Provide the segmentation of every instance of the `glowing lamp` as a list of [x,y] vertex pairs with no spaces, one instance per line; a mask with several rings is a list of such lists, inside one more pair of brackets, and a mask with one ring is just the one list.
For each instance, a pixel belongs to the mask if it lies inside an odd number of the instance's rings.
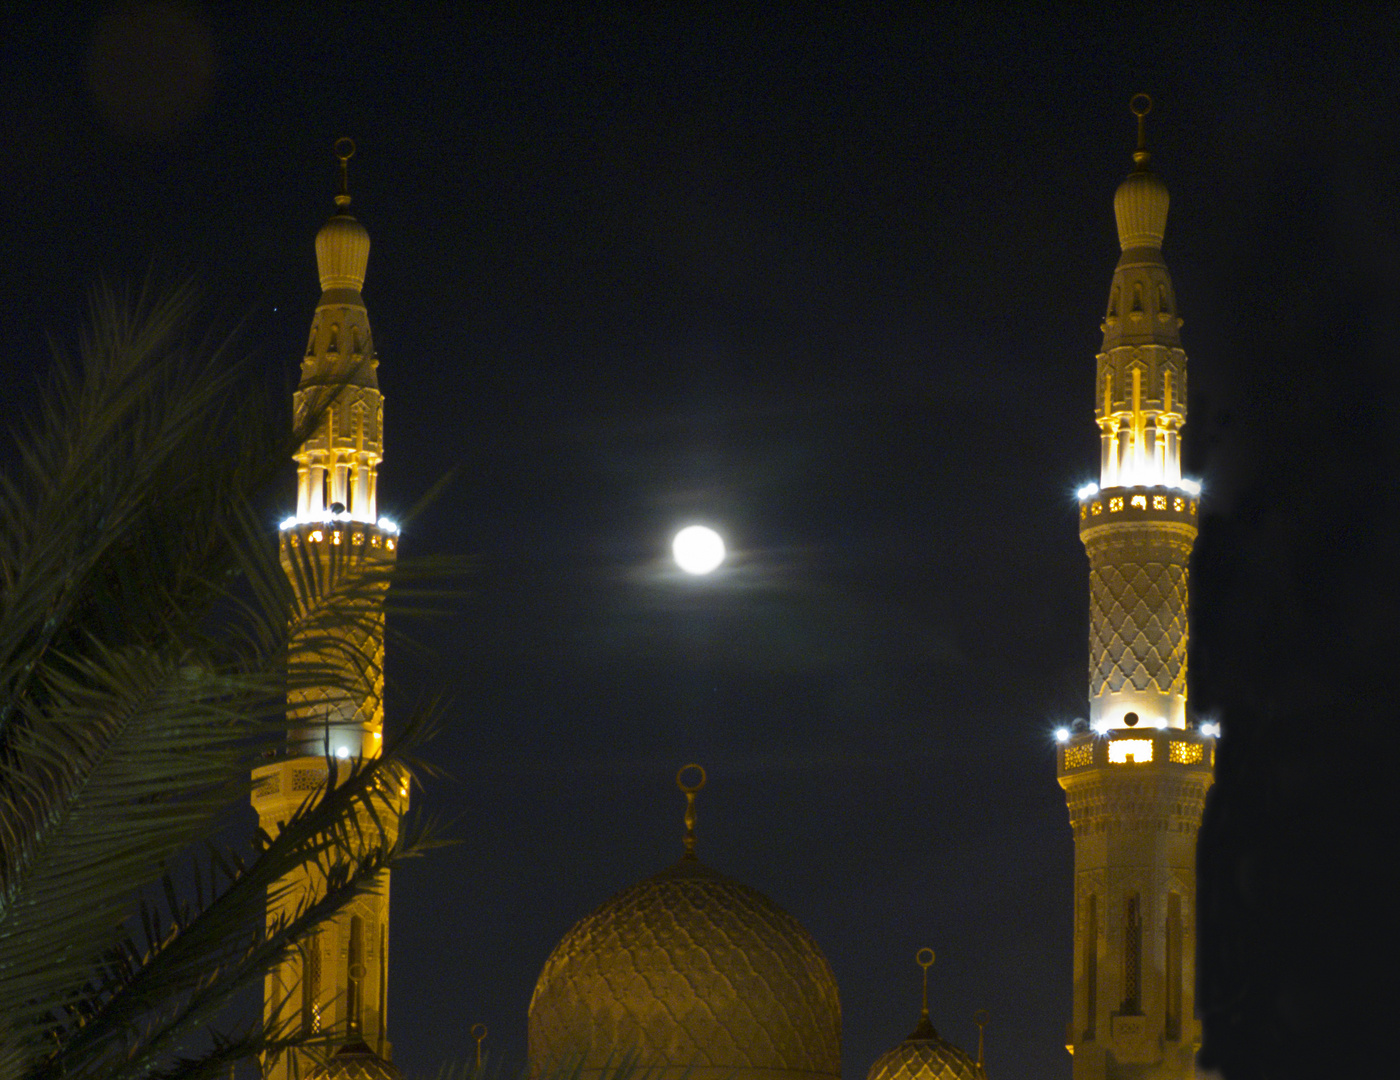
[[1081,500],[1091,497],[1098,494],[1100,490],[1098,483],[1090,482],[1079,488],[1077,492],[1077,498]]
[[1153,761],[1153,741],[1149,739],[1115,739],[1108,743],[1108,759],[1110,763],[1118,764],[1149,763]]
[[1066,727],[1061,726],[1055,729],[1054,735],[1057,742],[1064,743],[1068,741],[1070,737],[1070,730]]

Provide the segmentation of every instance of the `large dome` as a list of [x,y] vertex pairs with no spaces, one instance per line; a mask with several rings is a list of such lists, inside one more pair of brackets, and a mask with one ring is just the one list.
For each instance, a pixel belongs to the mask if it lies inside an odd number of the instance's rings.
[[924,1016],[915,1031],[903,1042],[877,1059],[868,1073],[867,1080],[986,1080],[986,1074],[971,1056],[938,1035],[928,1018]]
[[585,1080],[629,1057],[655,1080],[685,1076],[693,1080],[838,1080],[840,1065],[840,1006],[835,979],[821,950],[800,924],[766,897],[689,857],[621,893],[573,926],[550,956],[538,980],[529,1010],[529,1070],[535,1079],[578,1069]]

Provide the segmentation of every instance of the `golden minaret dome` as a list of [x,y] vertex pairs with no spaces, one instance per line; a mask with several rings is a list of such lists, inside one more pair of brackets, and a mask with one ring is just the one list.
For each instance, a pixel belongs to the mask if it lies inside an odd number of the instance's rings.
[[1168,191],[1164,183],[1148,169],[1151,154],[1146,150],[1144,120],[1151,108],[1151,99],[1145,94],[1138,94],[1132,100],[1132,110],[1138,119],[1138,147],[1134,154],[1135,168],[1120,185],[1115,194],[1114,206],[1120,245],[1124,251],[1138,247],[1161,248],[1164,239],[1169,199]]
[[347,188],[347,165],[354,152],[354,143],[346,137],[336,143],[336,151],[341,163],[341,189],[335,200],[338,211],[318,232],[315,243],[319,278],[323,291],[347,289],[358,293],[364,286],[370,245],[369,232],[347,211],[351,200]]
[[923,970],[923,1005],[919,1022],[914,1031],[901,1043],[878,1058],[867,1073],[867,1080],[987,1080],[981,1064],[965,1052],[939,1035],[931,1023],[927,1001],[927,972],[934,959],[933,949],[923,948],[916,955],[916,961]]
[[392,1064],[377,1054],[362,1040],[356,1040],[342,1047],[323,1065],[314,1070],[308,1080],[403,1080],[403,1074]]
[[652,1080],[838,1080],[840,1067],[840,1006],[835,978],[818,945],[796,920],[763,895],[710,869],[694,856],[694,797],[705,781],[703,768],[687,765],[677,778],[687,796],[686,855],[675,865],[621,892],[571,928],[545,963],[530,1004],[528,1029],[530,1074],[535,1078],[573,1072],[588,1080],[627,1058]]

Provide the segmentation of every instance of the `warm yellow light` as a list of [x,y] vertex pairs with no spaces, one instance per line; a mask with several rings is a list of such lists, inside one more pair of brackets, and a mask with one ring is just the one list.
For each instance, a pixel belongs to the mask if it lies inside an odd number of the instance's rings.
[[1116,739],[1109,742],[1108,749],[1108,759],[1110,763],[1122,764],[1127,763],[1150,763],[1153,759],[1153,742],[1149,739]]
[[1172,741],[1169,745],[1169,760],[1175,763],[1184,764],[1195,764],[1203,761],[1203,749],[1202,744]]

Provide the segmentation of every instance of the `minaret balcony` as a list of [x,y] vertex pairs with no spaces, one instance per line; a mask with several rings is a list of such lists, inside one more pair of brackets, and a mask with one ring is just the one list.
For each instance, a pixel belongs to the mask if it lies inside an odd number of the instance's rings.
[[313,519],[292,517],[283,521],[280,526],[281,543],[285,549],[301,549],[310,553],[319,549],[335,554],[361,558],[393,560],[396,555],[400,531],[397,525],[388,519],[382,518],[373,523],[351,519],[348,515],[339,514]]
[[1118,487],[1100,489],[1093,485],[1080,493],[1080,531],[1082,537],[1101,528],[1120,524],[1161,523],[1186,526],[1195,531],[1199,507],[1199,493],[1194,494],[1184,488],[1161,486]]
[[1058,774],[1062,781],[1090,769],[1105,769],[1162,774],[1211,772],[1214,767],[1216,738],[1199,730],[1167,728],[1153,729],[1116,728],[1103,734],[1090,730],[1071,734],[1060,744],[1057,756]]

